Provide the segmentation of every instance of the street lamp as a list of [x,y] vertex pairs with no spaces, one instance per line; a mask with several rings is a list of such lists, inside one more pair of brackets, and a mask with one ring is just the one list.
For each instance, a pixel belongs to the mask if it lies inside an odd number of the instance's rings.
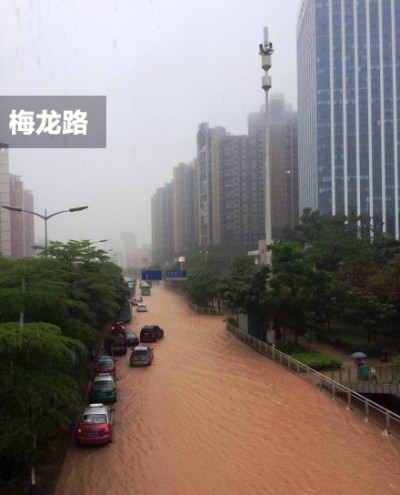
[[45,241],[46,257],[47,255],[47,247],[48,243],[47,234],[47,220],[53,217],[62,213],[69,212],[75,212],[83,210],[88,208],[88,206],[83,206],[71,208],[67,210],[60,211],[47,215],[47,211],[45,208],[45,214],[43,215],[39,214],[39,213],[23,209],[19,207],[9,206],[2,205],[2,207],[8,210],[13,211],[29,213],[39,217],[44,220],[45,224]]
[[203,253],[205,256],[205,264],[207,264],[207,259],[209,252],[210,251],[203,249],[205,250],[200,250],[200,253]]

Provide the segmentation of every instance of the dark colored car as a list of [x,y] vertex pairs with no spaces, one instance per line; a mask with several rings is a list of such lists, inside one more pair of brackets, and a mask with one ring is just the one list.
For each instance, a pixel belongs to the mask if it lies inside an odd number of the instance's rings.
[[113,332],[117,332],[122,333],[120,332],[125,332],[126,328],[125,323],[121,321],[117,321],[119,322],[114,322],[111,327],[111,331]]
[[126,340],[125,333],[114,333],[114,332],[106,336],[104,343],[104,347],[107,353],[112,356],[117,355],[125,355],[127,352],[127,344]]
[[79,420],[76,430],[76,441],[78,445],[92,445],[112,442],[113,409],[101,403],[97,403],[95,404],[91,404],[85,408],[83,413]]
[[98,374],[103,373],[107,373],[111,375],[115,375],[116,371],[114,359],[110,356],[102,356],[96,361],[95,368],[95,373]]
[[142,329],[140,333],[140,341],[143,342],[155,342],[159,339],[163,338],[164,336],[164,330],[162,329],[157,325],[147,325],[142,328]]
[[127,346],[132,347],[139,345],[139,337],[133,332],[126,332],[125,335]]
[[114,402],[117,400],[117,393],[115,381],[113,376],[109,374],[103,373],[95,376],[91,385],[90,394],[90,402],[99,402],[103,403]]

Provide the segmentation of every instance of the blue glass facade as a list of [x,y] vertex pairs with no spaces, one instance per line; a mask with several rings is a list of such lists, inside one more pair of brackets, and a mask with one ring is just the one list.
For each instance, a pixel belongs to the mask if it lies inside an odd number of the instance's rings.
[[306,207],[317,208],[325,214],[363,214],[373,218],[374,226],[399,239],[399,192],[400,40],[400,0],[304,0],[300,11],[297,28],[299,118],[300,212]]

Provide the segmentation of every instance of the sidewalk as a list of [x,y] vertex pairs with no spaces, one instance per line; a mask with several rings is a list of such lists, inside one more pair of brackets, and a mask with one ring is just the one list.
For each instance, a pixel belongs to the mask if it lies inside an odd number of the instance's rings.
[[[357,368],[354,360],[351,356],[341,349],[338,348],[327,343],[316,340],[309,343],[306,339],[302,333],[298,333],[297,339],[298,343],[307,347],[313,350],[326,353],[337,357],[342,360],[342,368],[344,369],[353,368]],[[386,363],[382,363],[378,357],[372,358],[367,357],[363,360],[369,365],[375,366],[384,364]],[[295,338],[295,333],[289,329],[285,329],[286,340],[294,342]]]

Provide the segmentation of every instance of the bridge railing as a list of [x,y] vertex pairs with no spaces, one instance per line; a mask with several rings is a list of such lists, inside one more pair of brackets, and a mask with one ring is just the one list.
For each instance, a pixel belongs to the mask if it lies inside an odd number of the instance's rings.
[[348,408],[384,430],[388,433],[400,439],[400,416],[368,399],[353,390],[321,373],[318,372],[278,350],[271,345],[259,340],[251,336],[237,327],[227,323],[225,328],[243,342],[255,350],[283,366],[303,379],[316,386],[322,391],[329,393],[332,397],[345,403]]

